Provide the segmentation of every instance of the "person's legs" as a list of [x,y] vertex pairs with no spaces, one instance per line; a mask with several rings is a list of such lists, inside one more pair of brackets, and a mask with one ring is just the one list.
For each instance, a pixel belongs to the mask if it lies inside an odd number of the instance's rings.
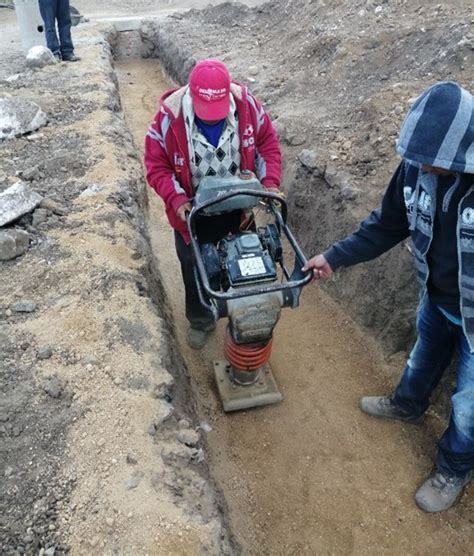
[[55,55],[60,56],[60,46],[56,30],[56,13],[58,0],[39,0],[39,5],[41,16],[44,22],[47,46]]
[[215,321],[212,313],[200,303],[199,296],[194,276],[192,251],[190,245],[186,245],[180,233],[175,231],[175,242],[176,250],[181,266],[182,276],[185,289],[185,300],[186,316],[191,326],[191,328],[204,331],[214,330],[215,325]]
[[57,0],[57,17],[60,42],[60,47],[62,56],[65,60],[74,54],[74,48],[71,35],[71,28],[70,5],[69,0]]
[[460,359],[457,370],[457,383],[455,391],[452,397],[452,411],[448,427],[440,440],[437,461],[437,466],[440,471],[446,474],[462,477],[474,469],[474,354],[469,352],[469,345],[460,327],[460,338],[459,343]]
[[430,395],[439,382],[452,357],[456,343],[456,327],[426,298],[419,310],[417,317],[417,324],[418,338],[410,355],[403,375],[391,399],[396,406],[413,417],[419,417],[426,411],[430,402]]

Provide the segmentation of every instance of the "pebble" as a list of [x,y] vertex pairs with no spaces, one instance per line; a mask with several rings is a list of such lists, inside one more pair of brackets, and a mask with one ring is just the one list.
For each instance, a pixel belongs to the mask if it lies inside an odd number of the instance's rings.
[[200,439],[199,434],[195,431],[191,429],[186,430],[181,430],[177,433],[176,437],[178,441],[187,446],[193,447],[197,445]]
[[44,346],[40,348],[39,347],[37,354],[37,358],[41,360],[45,360],[51,358],[53,351],[51,347],[49,346]]
[[56,399],[60,397],[63,389],[60,381],[57,377],[53,376],[48,379],[44,382],[43,387],[44,391],[52,398]]
[[114,384],[118,385],[122,384],[123,381],[122,380],[120,377],[116,377],[114,380]]
[[35,311],[37,307],[36,303],[30,300],[21,300],[19,301],[14,303],[11,308],[15,312],[19,312],[30,313]]
[[9,466],[5,468],[5,472],[4,473],[6,477],[8,477],[12,476],[14,471],[12,467]]
[[110,527],[112,527],[113,526],[115,522],[114,518],[110,517],[107,517],[105,521],[106,521],[106,524]]

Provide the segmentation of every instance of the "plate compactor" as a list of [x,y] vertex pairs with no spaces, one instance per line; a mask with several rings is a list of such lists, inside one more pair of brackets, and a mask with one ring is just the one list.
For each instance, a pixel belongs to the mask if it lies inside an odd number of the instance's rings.
[[[228,318],[224,344],[225,360],[214,362],[215,376],[224,411],[228,412],[280,402],[282,398],[268,362],[271,354],[273,331],[283,307],[297,308],[302,287],[311,281],[312,273],[300,271],[307,260],[286,223],[287,207],[285,200],[277,194],[267,191],[257,179],[251,176],[250,179],[205,177],[200,183],[187,220],[194,260],[194,272],[201,303],[211,311],[216,319]],[[244,211],[246,226],[240,226],[238,233],[230,233],[217,242],[205,243],[199,240],[196,223],[204,217],[212,227],[212,217],[224,217],[236,211]],[[294,268],[290,275],[284,261],[283,237],[294,254],[295,260]],[[255,220],[256,206],[264,203],[269,223],[259,226]]]

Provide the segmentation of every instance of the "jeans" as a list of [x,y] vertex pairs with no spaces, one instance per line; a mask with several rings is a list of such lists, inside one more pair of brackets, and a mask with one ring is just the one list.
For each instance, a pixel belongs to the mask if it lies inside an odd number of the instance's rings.
[[[47,46],[55,55],[60,53],[64,56],[72,55],[74,48],[71,36],[71,24],[69,0],[39,0],[39,6],[41,15],[45,25],[45,30]],[[56,19],[59,33],[59,41],[56,31]]]
[[455,348],[459,353],[459,363],[457,367],[457,384],[452,397],[452,409],[448,427],[438,443],[437,466],[440,471],[447,474],[463,477],[474,468],[474,354],[470,353],[468,344],[462,328],[448,320],[426,296],[418,312],[417,319],[418,338],[408,360],[406,368],[392,399],[401,409],[414,416],[421,416],[429,406],[431,394],[451,361]]

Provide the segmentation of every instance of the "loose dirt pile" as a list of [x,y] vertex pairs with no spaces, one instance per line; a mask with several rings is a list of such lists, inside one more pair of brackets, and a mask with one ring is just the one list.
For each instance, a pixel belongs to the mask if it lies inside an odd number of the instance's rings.
[[1,366],[0,447],[0,553],[9,554],[102,553],[190,552],[195,545],[213,553],[228,552],[229,545],[218,498],[208,474],[203,447],[206,427],[197,420],[188,394],[186,372],[172,336],[173,325],[166,302],[159,294],[159,279],[147,242],[142,209],[145,203],[140,161],[123,119],[108,43],[98,30],[87,26],[75,41],[83,59],[77,64],[59,64],[36,71],[28,70],[19,55],[3,57],[0,75],[0,95],[36,101],[47,115],[49,124],[34,133],[1,143],[1,192],[19,179],[48,202],[8,226],[29,233],[30,245],[26,255],[1,263],[0,324]]

